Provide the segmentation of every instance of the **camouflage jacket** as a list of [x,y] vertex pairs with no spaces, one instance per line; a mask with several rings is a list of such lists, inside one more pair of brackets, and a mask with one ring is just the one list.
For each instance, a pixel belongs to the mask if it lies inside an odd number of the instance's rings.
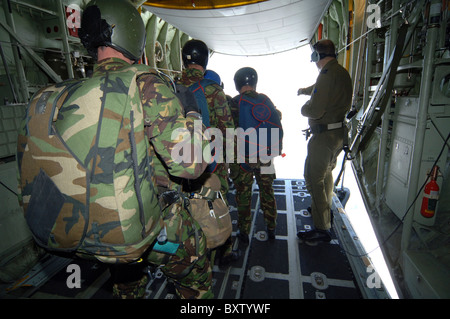
[[[228,167],[226,164],[226,152],[228,147],[233,147],[233,138],[227,139],[226,128],[234,128],[234,124],[227,98],[221,86],[215,83],[204,87],[205,95],[208,105],[210,120],[210,127],[217,128],[222,132],[223,140],[223,160],[216,171],[222,179],[227,175]],[[199,70],[192,68],[188,68],[183,70],[182,76],[178,83],[188,87],[204,78],[203,73]],[[219,164],[221,162],[216,159]]]
[[[172,90],[162,77],[157,76],[153,73],[147,73],[138,77],[137,81],[140,92],[145,115],[145,124],[148,137],[154,151],[165,167],[170,175],[178,177],[191,179],[200,176],[204,170],[207,164],[204,158],[195,158],[189,162],[176,163],[173,159],[172,153],[176,145],[183,141],[183,143],[190,142],[191,148],[191,154],[197,154],[194,150],[196,141],[201,141],[203,145],[196,145],[203,148],[208,144],[203,139],[201,132],[194,132],[194,121],[200,118],[195,115],[183,117],[183,106]],[[111,58],[101,61],[95,68],[94,73],[122,68],[127,65],[123,60]],[[172,135],[175,130],[183,131],[184,134],[175,138]]]
[[[234,124],[233,120],[226,96],[222,88],[217,84],[213,84],[205,87],[205,94],[209,109],[210,119],[210,126],[218,128],[221,130],[224,137],[226,136],[226,128],[234,128]],[[178,81],[185,86],[188,87],[204,78],[203,73],[199,70],[191,68],[183,69],[182,78]]]

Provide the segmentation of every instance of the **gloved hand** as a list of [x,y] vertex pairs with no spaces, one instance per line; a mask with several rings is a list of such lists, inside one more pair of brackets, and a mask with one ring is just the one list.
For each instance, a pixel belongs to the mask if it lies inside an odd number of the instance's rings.
[[176,93],[175,93],[182,103],[184,108],[185,114],[184,114],[186,117],[186,114],[192,111],[196,112],[200,114],[201,114],[201,112],[196,100],[194,93],[191,92],[188,87],[186,87],[180,84],[176,84]]
[[297,94],[298,95],[304,94],[303,93],[303,88],[299,88]]

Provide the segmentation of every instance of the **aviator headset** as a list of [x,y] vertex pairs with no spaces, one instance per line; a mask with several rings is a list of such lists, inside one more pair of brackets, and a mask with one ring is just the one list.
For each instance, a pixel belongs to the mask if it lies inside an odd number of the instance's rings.
[[317,43],[312,47],[313,51],[311,55],[311,62],[317,62],[326,57],[332,57],[337,58],[337,54],[335,53],[321,53],[317,51],[317,44],[319,43]]
[[317,62],[324,58],[329,56],[332,57],[337,58],[337,54],[330,54],[320,53],[315,50],[314,50],[311,55],[311,62]]

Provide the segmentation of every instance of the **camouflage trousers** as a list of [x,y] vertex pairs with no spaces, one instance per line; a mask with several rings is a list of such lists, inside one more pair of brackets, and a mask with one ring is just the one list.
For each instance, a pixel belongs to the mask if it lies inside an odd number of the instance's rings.
[[330,212],[334,188],[334,184],[332,172],[336,165],[336,161],[339,154],[343,148],[343,136],[342,129],[338,129],[315,134],[313,134],[309,141],[307,146],[308,152],[305,162],[304,173],[305,181],[305,185],[311,197],[311,212],[315,228],[323,230],[327,230],[331,228],[331,216]]
[[113,298],[118,299],[138,299],[143,298],[145,293],[145,289],[149,279],[147,275],[145,274],[146,270],[146,264],[143,262],[137,262],[139,263],[127,264],[110,265],[109,267],[113,284]]
[[224,163],[219,163],[217,168],[215,172],[214,173],[218,176],[221,183],[221,192],[225,201],[227,201],[226,197],[229,190],[228,177],[228,164]]
[[162,265],[162,270],[167,277],[174,283],[178,296],[183,299],[208,299],[213,298],[212,285],[212,270],[208,255],[206,238],[199,225],[191,216],[180,199],[179,201],[166,208],[164,220],[166,225],[167,233],[167,242],[171,244],[179,245],[177,250],[171,251],[164,251],[154,246],[147,259],[151,263],[157,265]]
[[[264,215],[264,219],[268,229],[276,229],[277,210],[273,187],[273,182],[275,178],[275,174],[261,174],[260,170],[261,164],[259,163],[255,163],[253,164],[247,164],[250,170],[246,170],[240,166],[238,173],[234,172],[233,180],[236,190],[236,198],[238,213],[238,225],[241,233],[249,234],[250,232],[252,218],[251,213],[251,206],[253,178],[254,175],[259,186],[260,206]],[[233,171],[235,171],[236,167],[233,167]]]
[[[182,299],[209,299],[214,297],[212,290],[212,271],[210,262],[207,253],[206,238],[199,225],[184,208],[181,199],[164,210],[164,222],[166,226],[167,236],[167,242],[162,245],[156,243],[146,257],[146,261],[155,266],[161,266],[161,269],[169,281],[173,282],[178,296]],[[138,298],[142,297],[147,283],[147,276],[142,274],[141,270],[139,279],[122,283],[116,282],[113,287],[114,297],[119,298],[130,298],[134,297]],[[135,273],[139,272],[139,266],[135,266]],[[133,270],[133,266],[129,266],[128,271]]]

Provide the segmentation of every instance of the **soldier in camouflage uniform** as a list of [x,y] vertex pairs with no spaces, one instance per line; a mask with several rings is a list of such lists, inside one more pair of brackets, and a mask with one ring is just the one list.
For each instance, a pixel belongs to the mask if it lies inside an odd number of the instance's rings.
[[[228,165],[225,161],[226,148],[232,145],[232,140],[227,140],[226,128],[234,128],[234,125],[227,99],[221,86],[216,83],[207,85],[203,88],[207,103],[209,112],[210,128],[217,128],[221,131],[223,138],[223,148],[225,152],[221,152],[223,156],[221,160],[215,160],[219,163],[214,173],[218,176],[221,181],[221,191],[225,199],[229,188],[228,181]],[[187,87],[202,80],[207,66],[209,54],[209,50],[205,43],[199,40],[190,40],[183,46],[182,53],[183,62],[185,67],[182,73],[181,79],[177,82],[184,86]]]
[[[151,216],[151,224],[155,234],[152,238],[159,234],[138,262],[111,266],[111,274],[114,281],[113,294],[119,298],[142,297],[147,279],[143,272],[145,268],[145,261],[161,266],[163,271],[175,284],[178,295],[182,298],[212,298],[211,281],[211,268],[206,253],[206,239],[198,224],[173,201],[166,202],[156,190],[157,180],[154,168],[164,166],[168,173],[179,178],[193,179],[199,177],[207,166],[207,159],[193,159],[188,162],[179,163],[173,160],[172,151],[176,145],[182,141],[191,147],[191,154],[196,154],[195,147],[203,147],[208,144],[195,145],[194,141],[203,139],[202,132],[194,132],[194,120],[199,120],[200,116],[197,105],[182,105],[173,91],[155,71],[144,65],[129,67],[141,57],[145,43],[145,27],[137,10],[128,1],[114,0],[95,0],[90,2],[84,11],[81,23],[80,38],[90,54],[97,59],[92,78],[109,80],[113,87],[100,85],[96,90],[104,97],[97,100],[109,103],[128,100],[117,97],[118,93],[127,92],[126,85],[134,85],[120,81],[120,73],[127,74],[131,71],[139,71],[137,83],[144,114],[144,125],[146,136],[150,143],[150,174],[142,178],[150,179],[153,186],[148,189],[141,189],[144,198],[150,198],[153,205],[158,194],[157,205],[143,213]],[[68,112],[66,117],[59,116],[57,122],[63,125],[64,121],[72,123],[88,117],[90,109],[98,113],[98,106],[93,99],[88,106],[80,101],[79,108]],[[124,125],[133,120],[111,113],[107,106],[101,118],[107,122],[117,118]],[[111,182],[99,174],[98,179],[106,183]],[[90,134],[90,126],[85,131],[81,130],[80,137],[86,132]],[[101,165],[103,156],[99,157],[98,167],[103,169]],[[176,129],[182,129],[181,133],[173,134]],[[145,208],[151,208],[147,203],[143,203]],[[20,155],[20,138],[18,147]],[[19,167],[21,159],[18,155]],[[74,126],[75,131],[80,129]],[[112,77],[116,82],[111,82]]]
[[[265,173],[261,170],[269,167],[273,159],[264,164],[259,157],[257,163],[249,163],[246,161],[245,165],[234,164],[230,165],[232,178],[236,189],[236,202],[237,200],[239,231],[238,238],[244,243],[248,243],[252,219],[251,212],[251,202],[253,179],[255,177],[259,187],[260,207],[263,212],[269,238],[274,240],[275,236],[277,214],[277,210],[273,187],[273,182],[275,178],[275,173]],[[231,109],[236,127],[240,127],[240,116],[239,103],[241,98],[249,97],[256,98],[262,94],[256,92],[257,78],[257,74],[255,70],[251,68],[242,68],[236,72],[234,79],[237,91],[241,94],[234,97],[231,104]],[[275,109],[280,121],[282,113]]]
[[[199,161],[190,163],[174,163],[171,153],[177,141],[171,139],[173,130],[179,128],[187,128],[194,137],[193,126],[193,121],[201,118],[196,111],[188,111],[185,118],[184,109],[177,97],[163,79],[153,74],[148,73],[139,77],[137,82],[141,95],[141,99],[145,112],[146,131],[150,141],[153,161],[154,182],[157,186],[162,212],[162,217],[167,230],[167,241],[174,243],[181,243],[180,247],[175,251],[170,252],[158,250],[154,247],[151,251],[147,253],[146,261],[154,265],[162,265],[162,271],[175,285],[178,295],[182,298],[209,298],[213,297],[211,289],[212,271],[206,253],[206,238],[203,234],[200,227],[185,210],[183,199],[177,195],[179,185],[171,180],[169,176],[188,179],[197,178],[206,166],[206,162]],[[117,278],[113,290],[116,297],[125,298],[142,296],[147,280],[147,275],[142,276],[142,271],[146,264],[142,263],[136,265],[111,267],[113,278]],[[100,60],[94,67],[94,76],[107,71],[119,70],[126,65],[114,57]],[[176,193],[170,202],[164,201],[162,195],[172,190]],[[135,280],[130,281],[134,273],[140,277]],[[195,154],[193,148],[190,154]]]
[[[203,87],[203,92],[205,96],[209,113],[209,122],[211,128],[218,128],[222,134],[223,140],[223,151],[221,160],[216,156],[217,167],[213,173],[217,175],[221,183],[221,191],[223,199],[227,202],[226,197],[229,189],[228,178],[228,163],[226,163],[226,157],[227,147],[232,147],[233,140],[227,140],[226,128],[234,128],[234,124],[233,120],[226,96],[221,86],[214,81]],[[204,77],[209,57],[209,49],[202,41],[193,39],[185,43],[182,50],[182,56],[184,67],[181,78],[177,83],[189,88],[192,84],[200,83]],[[231,238],[221,248],[221,258],[227,258],[232,251]],[[205,177],[200,177],[197,181],[202,184]],[[208,172],[203,175],[207,176]]]
[[[192,138],[199,132],[193,132],[193,122],[201,119],[196,108],[192,109],[194,103],[183,106],[161,79],[148,74],[138,78],[138,86],[141,93],[143,106],[146,113],[146,131],[152,147],[152,151],[157,155],[153,164],[163,212],[163,219],[167,229],[167,241],[174,243],[179,243],[180,247],[174,251],[159,250],[154,247],[148,254],[147,261],[155,265],[161,265],[164,273],[174,284],[179,297],[186,299],[207,299],[213,297],[211,284],[212,276],[212,271],[206,252],[206,238],[197,222],[195,222],[184,207],[186,201],[180,196],[180,189],[176,182],[170,181],[170,177],[193,179],[198,177],[204,169],[207,159],[194,160],[184,163],[175,163],[171,152],[178,141],[174,141],[171,133],[178,128],[184,128],[190,130]],[[170,201],[164,200],[166,192],[169,192]],[[193,141],[192,145],[191,154],[195,154]]]

